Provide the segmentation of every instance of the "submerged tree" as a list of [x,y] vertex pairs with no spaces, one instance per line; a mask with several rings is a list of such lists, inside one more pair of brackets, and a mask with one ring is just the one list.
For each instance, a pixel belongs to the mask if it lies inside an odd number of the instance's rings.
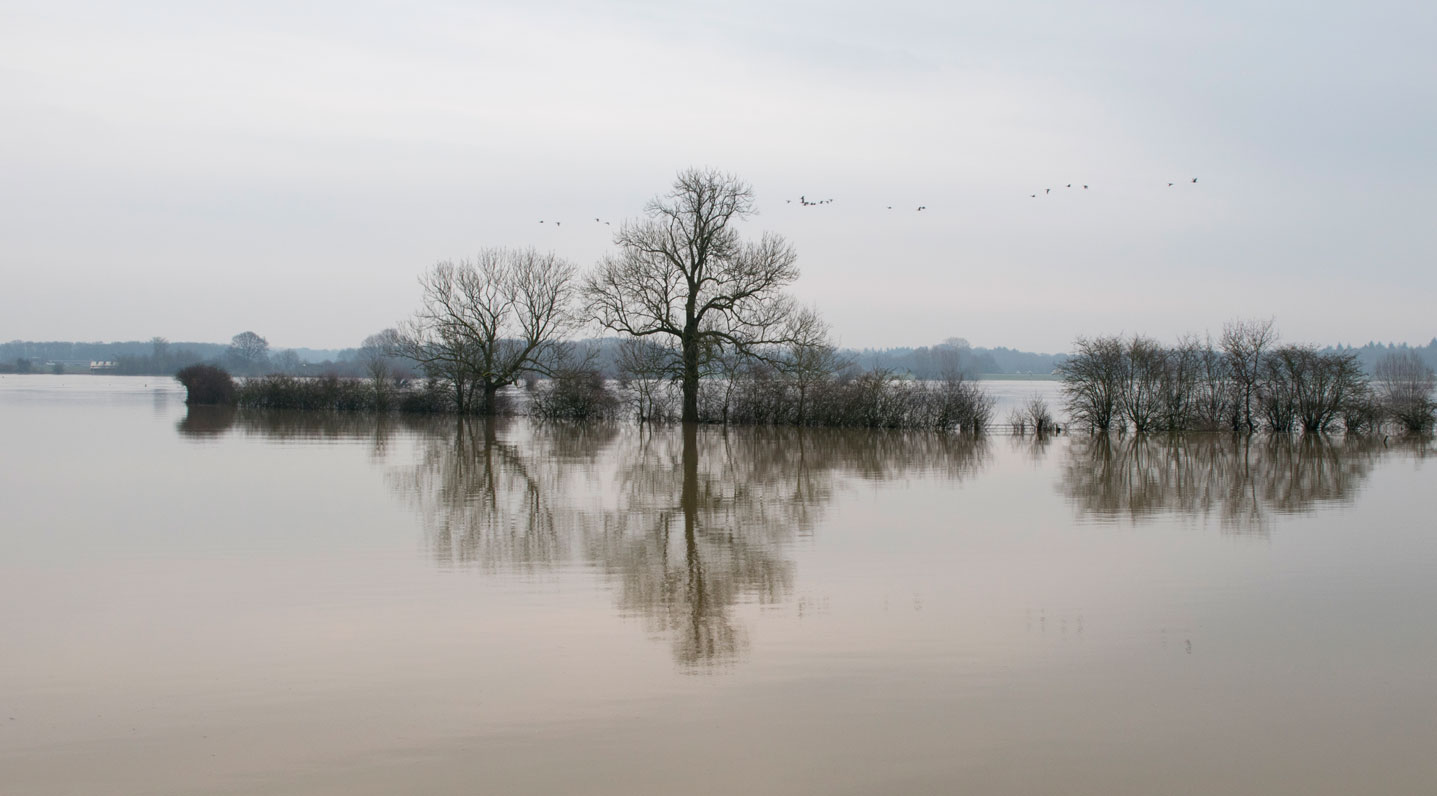
[[1375,366],[1374,375],[1382,411],[1406,432],[1424,433],[1432,430],[1437,414],[1437,403],[1434,399],[1434,391],[1437,387],[1437,377],[1415,352],[1408,350],[1386,354]]
[[419,364],[429,376],[450,386],[457,411],[494,415],[497,411],[497,392],[531,372],[548,374],[562,359],[565,334],[576,324],[571,305],[574,294],[574,265],[552,254],[529,249],[516,250],[493,248],[482,250],[474,260],[440,262],[419,279],[423,290],[422,308],[401,327],[394,341],[394,350]]
[[[1221,338],[1221,346],[1228,359],[1227,373],[1234,390],[1231,419],[1235,430],[1255,431],[1258,427],[1260,396],[1259,392],[1267,353],[1279,341],[1273,318],[1263,321],[1252,320],[1232,322],[1225,325]],[[1267,414],[1271,414],[1270,402]]]
[[645,220],[627,224],[615,235],[618,252],[605,258],[584,286],[591,314],[605,329],[660,342],[668,352],[664,370],[682,386],[682,421],[697,421],[700,380],[725,352],[744,358],[771,358],[770,352],[795,341],[795,330],[787,323],[793,315],[793,301],[781,291],[797,278],[796,253],[782,237],[765,232],[757,242],[745,242],[734,225],[755,212],[751,187],[736,177],[713,170],[690,169],[679,173],[670,192],[647,203]]
[[1066,407],[1072,422],[1079,423],[1091,430],[1105,433],[1123,424],[1121,396],[1127,371],[1125,342],[1120,337],[1079,338],[1074,343],[1074,354],[1057,368],[1063,380],[1063,391]]

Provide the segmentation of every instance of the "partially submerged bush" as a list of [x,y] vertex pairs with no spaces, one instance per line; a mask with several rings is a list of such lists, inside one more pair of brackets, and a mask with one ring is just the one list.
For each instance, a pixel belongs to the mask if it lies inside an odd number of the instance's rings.
[[615,415],[619,406],[619,401],[609,389],[603,376],[599,371],[591,369],[577,369],[559,373],[543,387],[536,387],[530,405],[530,413],[541,418],[579,420],[610,419]]
[[1377,396],[1382,411],[1402,432],[1419,434],[1431,432],[1437,420],[1437,401],[1432,397],[1437,389],[1437,376],[1413,351],[1388,354],[1378,362],[1374,372]]
[[225,405],[234,404],[236,392],[234,381],[228,372],[221,368],[210,365],[197,364],[186,367],[178,371],[174,378],[187,389],[186,403],[193,405]]
[[391,401],[400,412],[410,414],[440,414],[454,412],[453,395],[442,383],[433,380],[424,380],[418,387],[401,389]]
[[1022,436],[1031,430],[1036,436],[1043,437],[1056,432],[1058,427],[1046,401],[1040,395],[1033,395],[1024,405],[1011,409],[1007,422],[1014,434]]
[[905,380],[886,370],[876,370],[805,384],[802,392],[791,380],[780,378],[759,369],[735,381],[706,383],[701,393],[700,420],[704,422],[740,424],[947,430],[981,433],[991,424],[994,401],[978,384],[955,377],[936,382]]
[[356,379],[341,379],[332,374],[317,378],[302,378],[279,374],[245,381],[237,391],[237,404],[249,408],[347,411],[376,409],[376,393],[365,383]]

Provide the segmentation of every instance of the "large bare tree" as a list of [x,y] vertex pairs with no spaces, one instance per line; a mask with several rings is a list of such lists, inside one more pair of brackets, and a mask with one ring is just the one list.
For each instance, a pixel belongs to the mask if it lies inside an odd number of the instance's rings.
[[400,328],[396,349],[422,366],[429,376],[449,384],[459,413],[496,414],[498,390],[529,372],[548,374],[563,356],[564,337],[575,325],[572,303],[575,296],[574,265],[552,254],[529,249],[492,248],[481,251],[474,260],[440,262],[419,278],[423,291],[422,308]]
[[793,342],[795,334],[788,324],[795,304],[782,291],[798,277],[795,252],[782,237],[765,232],[756,243],[743,240],[735,225],[755,212],[751,187],[734,176],[709,169],[689,169],[679,173],[670,192],[652,199],[645,208],[646,219],[625,224],[614,238],[619,251],[604,258],[584,286],[591,316],[606,329],[661,343],[669,354],[666,371],[681,384],[683,422],[698,420],[698,385],[712,363],[726,353],[744,357],[771,358],[773,352]]

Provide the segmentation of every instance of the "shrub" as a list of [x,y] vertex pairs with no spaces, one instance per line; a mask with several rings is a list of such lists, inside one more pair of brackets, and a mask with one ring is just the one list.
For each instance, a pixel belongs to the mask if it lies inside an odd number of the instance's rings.
[[1378,399],[1382,410],[1398,428],[1407,433],[1429,433],[1437,421],[1437,402],[1432,397],[1437,388],[1437,377],[1415,352],[1405,351],[1386,355],[1377,363],[1374,374]]
[[454,411],[453,393],[441,382],[432,379],[423,381],[422,386],[416,389],[402,389],[398,394],[396,404],[399,412],[413,414],[440,414]]
[[280,374],[273,374],[262,378],[246,380],[237,390],[236,401],[242,407],[254,408],[338,411],[376,410],[376,393],[363,381],[356,379],[342,379],[333,374],[312,378],[303,378]]
[[547,419],[561,419],[584,420],[613,418],[618,408],[619,401],[608,388],[603,376],[599,371],[590,369],[578,369],[560,373],[550,380],[546,389],[536,389],[530,405],[530,414]]
[[192,365],[179,370],[175,375],[175,379],[187,389],[186,403],[193,405],[229,405],[235,403],[235,384],[229,373],[223,369],[212,365]]

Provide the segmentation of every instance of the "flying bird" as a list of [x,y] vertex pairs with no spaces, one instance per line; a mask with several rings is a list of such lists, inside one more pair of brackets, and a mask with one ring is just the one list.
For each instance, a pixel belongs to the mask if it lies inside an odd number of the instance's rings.
[[1194,184],[1196,184],[1198,180],[1197,179],[1195,176],[1191,181]]
[[1045,188],[1045,195],[1051,192],[1051,188]]

